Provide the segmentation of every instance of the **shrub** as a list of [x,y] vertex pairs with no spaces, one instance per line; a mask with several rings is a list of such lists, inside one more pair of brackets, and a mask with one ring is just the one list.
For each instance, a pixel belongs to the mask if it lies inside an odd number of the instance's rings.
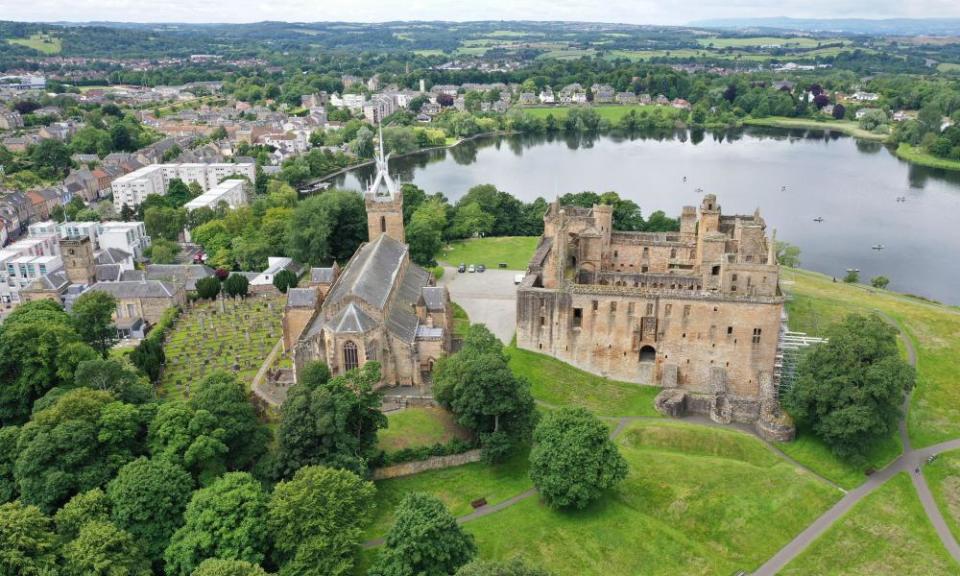
[[196,290],[199,298],[206,299],[215,299],[221,290],[221,282],[218,277],[212,275],[211,277],[203,278],[196,282]]

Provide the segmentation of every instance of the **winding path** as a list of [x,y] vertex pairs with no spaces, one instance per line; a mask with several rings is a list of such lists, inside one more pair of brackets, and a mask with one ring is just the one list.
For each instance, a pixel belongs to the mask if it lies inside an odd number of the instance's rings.
[[[922,473],[918,472],[928,457],[941,452],[960,449],[960,438],[944,442],[921,449],[913,449],[910,444],[906,423],[911,395],[907,395],[904,400],[901,419],[898,426],[904,453],[883,469],[871,475],[864,483],[852,490],[848,491],[785,454],[769,442],[764,441],[765,445],[779,457],[844,492],[844,496],[834,505],[754,572],[751,576],[774,576],[824,533],[856,504],[899,472],[908,472],[926,513],[945,548],[956,561],[960,564],[960,546],[950,531],[933,497]],[[457,523],[462,524],[496,513],[535,496],[537,492],[536,488],[530,488],[525,491],[504,501],[478,508],[472,512],[457,518]],[[915,367],[917,362],[917,355],[913,343],[898,321],[877,309],[877,314],[897,329],[905,347],[909,363]],[[618,422],[611,431],[610,438],[615,439],[623,433],[632,421],[663,421],[663,418],[644,416],[605,417]],[[707,426],[738,429],[755,435],[753,429],[747,426],[719,424],[703,416],[688,416],[681,420]],[[363,549],[379,547],[385,542],[383,537],[364,542]],[[558,408],[558,406],[538,401],[540,405],[550,408]]]

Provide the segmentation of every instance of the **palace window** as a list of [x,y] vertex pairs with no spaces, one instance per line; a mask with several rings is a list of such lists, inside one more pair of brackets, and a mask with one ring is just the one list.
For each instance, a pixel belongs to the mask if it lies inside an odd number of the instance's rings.
[[732,335],[733,333],[733,328],[732,326],[728,326],[727,329],[727,335]]
[[381,216],[380,219],[380,229],[381,233],[385,233],[387,230],[387,228],[385,216]]
[[676,258],[677,254],[677,250],[674,248],[672,248],[670,252],[670,258],[672,259]]
[[359,364],[357,347],[352,341],[348,341],[343,345],[344,370],[347,371],[358,368]]
[[714,276],[718,276],[720,273],[720,265],[716,265],[712,267],[711,274]]
[[754,328],[752,338],[752,343],[754,344],[758,344],[760,343],[761,333],[761,328]]
[[616,312],[617,310],[617,302],[615,301],[611,301],[610,304],[610,313],[612,314]]
[[649,316],[653,315],[654,307],[653,303],[647,303],[646,306],[646,315]]
[[582,323],[583,312],[582,308],[573,308],[573,328],[577,328],[581,327]]
[[629,301],[627,310],[627,314],[631,316],[634,314],[634,303]]
[[592,303],[592,310],[594,311],[598,311],[598,305],[599,305],[597,300],[593,300]]
[[643,247],[642,256],[644,257],[648,257],[649,255],[649,248],[647,247]]
[[672,304],[666,304],[665,307],[665,316],[669,317],[670,315],[671,317],[672,309]]
[[683,312],[683,317],[687,318],[688,317],[690,316],[691,310],[691,306],[689,305],[684,305]]
[[737,274],[735,273],[733,274],[732,275],[731,280],[732,282],[736,282],[738,278]]

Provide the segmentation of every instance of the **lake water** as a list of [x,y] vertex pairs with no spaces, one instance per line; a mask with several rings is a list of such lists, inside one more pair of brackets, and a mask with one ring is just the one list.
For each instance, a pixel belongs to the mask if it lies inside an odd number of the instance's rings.
[[[452,149],[421,153],[392,160],[391,172],[403,182],[411,182],[430,193],[441,192],[454,202],[472,186],[489,182],[527,202],[541,196],[549,200],[566,192],[614,190],[639,204],[645,215],[658,209],[677,217],[683,205],[698,205],[703,193],[716,194],[725,214],[752,213],[758,206],[769,227],[777,230],[777,238],[801,247],[801,266],[841,278],[849,268],[858,268],[863,282],[879,274],[891,278],[890,288],[960,305],[960,173],[929,169],[902,162],[886,147],[827,132],[750,129],[716,134],[683,132],[657,137],[497,137],[468,142]],[[360,190],[372,177],[372,168],[365,167],[335,178],[335,185]],[[872,250],[874,244],[884,244],[885,250]],[[812,221],[822,216],[823,224]]]

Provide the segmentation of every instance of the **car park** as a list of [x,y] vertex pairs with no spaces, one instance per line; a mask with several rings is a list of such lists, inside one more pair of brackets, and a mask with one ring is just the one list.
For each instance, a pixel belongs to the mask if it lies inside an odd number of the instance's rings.
[[476,270],[475,266],[471,264],[471,265],[468,266],[467,271],[468,273],[472,273],[476,272]]
[[458,273],[462,273],[466,272],[466,266],[464,263],[460,263],[457,269]]
[[476,271],[480,273],[481,273],[485,272],[486,268],[485,265],[481,264],[478,264],[476,267]]

